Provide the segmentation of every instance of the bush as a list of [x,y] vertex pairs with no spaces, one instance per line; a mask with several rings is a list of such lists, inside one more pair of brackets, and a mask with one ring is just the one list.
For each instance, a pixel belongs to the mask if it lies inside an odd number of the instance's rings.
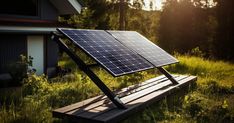
[[28,77],[23,80],[23,95],[26,95],[24,96],[29,95],[38,94],[38,95],[42,93],[48,93],[49,89],[50,91],[50,86],[45,75],[39,76],[38,76],[33,73],[31,74],[29,74]]
[[190,55],[200,57],[204,57],[205,55],[200,49],[199,47],[196,47],[192,49],[189,53]]
[[191,115],[192,118],[196,119],[197,122],[215,122],[219,123],[228,122],[232,122],[233,115],[232,115],[230,110],[229,105],[226,100],[221,101],[219,100],[211,99],[207,96],[197,92],[195,92],[186,96],[184,100],[184,104],[183,107],[185,112]]
[[19,121],[31,123],[45,123],[52,122],[52,114],[50,113],[52,109],[49,107],[45,101],[46,100],[36,100],[32,97],[29,96],[29,97],[24,98],[21,105],[20,116],[21,114]]
[[33,58],[31,57],[29,57],[29,61],[26,56],[22,55],[21,54],[19,60],[13,63],[9,64],[8,69],[9,72],[12,78],[12,84],[15,85],[19,85],[23,84],[21,83],[23,79],[27,77],[27,74],[28,66],[32,66],[32,62]]

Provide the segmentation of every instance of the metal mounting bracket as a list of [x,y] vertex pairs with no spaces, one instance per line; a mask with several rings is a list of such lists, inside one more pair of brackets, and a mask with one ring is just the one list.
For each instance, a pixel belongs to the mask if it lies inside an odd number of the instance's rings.
[[165,69],[161,67],[157,67],[158,70],[163,74],[174,84],[179,84],[177,80],[175,80],[175,78]]
[[86,65],[85,62],[83,62],[81,58],[77,55],[71,51],[70,51],[68,46],[60,39],[60,35],[59,35],[54,32],[53,32],[51,37],[53,41],[55,41],[62,50],[68,54],[71,58],[79,67],[84,73],[89,76],[89,77],[101,90],[117,107],[121,109],[125,109],[127,108],[119,98],[119,97],[112,92],[103,82],[90,68],[89,65]]

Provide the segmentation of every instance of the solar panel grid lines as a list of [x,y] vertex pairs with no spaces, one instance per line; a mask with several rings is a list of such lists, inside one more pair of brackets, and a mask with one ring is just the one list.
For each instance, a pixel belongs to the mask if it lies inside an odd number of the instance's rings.
[[150,41],[140,34],[134,31],[111,31],[109,30],[108,32],[119,41],[126,46],[140,55],[150,62],[156,67],[161,67],[165,65],[172,64],[178,62],[178,60],[159,47],[152,42]]
[[70,39],[73,43],[84,51],[97,61],[99,63],[108,71],[114,76],[118,76],[131,73],[149,69],[154,67],[153,65],[143,58],[134,52],[129,49],[118,41],[112,36],[110,34],[103,30],[88,30],[66,29],[58,29],[59,33],[60,32]]

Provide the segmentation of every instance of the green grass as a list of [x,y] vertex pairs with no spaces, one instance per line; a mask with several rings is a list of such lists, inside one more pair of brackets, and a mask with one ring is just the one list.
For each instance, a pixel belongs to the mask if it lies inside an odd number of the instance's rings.
[[185,56],[179,56],[178,59],[180,60],[180,64],[176,64],[176,65],[169,67],[172,72],[184,74],[188,73],[199,76],[200,81],[198,81],[198,84],[202,84],[213,79],[214,80],[219,81],[218,84],[220,84],[222,86],[233,86],[234,84],[232,81],[233,79],[234,81],[234,68],[233,64],[227,62],[219,61],[215,61],[205,60],[201,58],[197,57]]
[[[193,90],[186,90],[186,95],[181,94],[181,92],[176,93],[161,100],[146,108],[145,110],[130,117],[123,122],[128,123],[133,122],[140,123],[145,122],[149,123],[156,122],[170,122],[174,123],[187,122],[234,122],[234,64],[222,61],[218,61],[206,60],[202,58],[190,56],[177,56],[180,62],[179,64],[176,64],[166,67],[170,72],[178,74],[189,74],[198,76],[197,87]],[[51,111],[56,108],[68,105],[100,94],[102,93],[84,73],[77,69],[76,65],[65,56],[60,62],[59,65],[72,68],[72,73],[61,77],[58,77],[48,80],[43,76],[37,76],[33,75],[28,78],[21,89],[13,89],[13,91],[6,90],[0,90],[0,123],[18,122],[34,122],[38,123],[45,122],[67,122],[52,117]],[[113,90],[117,90],[122,88],[148,79],[157,76],[158,72],[151,70],[114,78],[104,70],[99,68],[94,68],[95,73]]]

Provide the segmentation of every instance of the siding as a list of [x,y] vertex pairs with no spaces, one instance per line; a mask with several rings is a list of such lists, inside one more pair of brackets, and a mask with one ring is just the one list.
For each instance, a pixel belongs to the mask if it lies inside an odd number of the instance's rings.
[[59,55],[58,51],[59,53],[58,44],[57,46],[56,42],[52,41],[50,37],[51,36],[48,36],[46,41],[47,45],[46,43],[47,52],[46,56],[47,62],[46,64],[47,68],[54,67],[56,67],[58,62],[58,53]]
[[41,3],[40,7],[41,6],[40,10],[41,14],[40,17],[41,15],[41,20],[50,20],[57,21],[58,19],[58,15],[59,17],[57,9],[48,1],[50,0],[41,0],[40,5]]
[[26,55],[27,53],[27,37],[24,35],[20,35],[0,34],[0,74],[2,73],[6,73],[7,71],[7,67],[9,64],[10,63],[14,62],[18,60],[20,55],[22,54]]

